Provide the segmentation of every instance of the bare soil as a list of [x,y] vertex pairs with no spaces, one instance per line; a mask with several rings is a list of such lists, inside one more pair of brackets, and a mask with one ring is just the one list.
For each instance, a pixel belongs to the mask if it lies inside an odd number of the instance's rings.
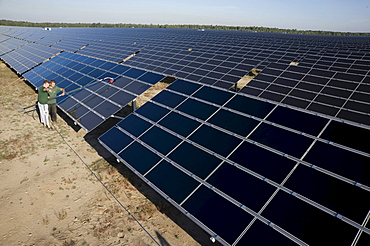
[[34,90],[3,63],[0,63],[0,107],[1,113],[0,126],[0,245],[59,245],[68,246],[77,245],[81,246],[108,245],[220,245],[209,241],[209,235],[171,205],[122,164],[116,162],[115,158],[98,143],[97,138],[107,129],[118,122],[113,119],[88,134],[74,124],[59,110],[58,123],[54,124],[55,131],[45,130],[40,123],[37,114],[18,112],[24,107],[35,103],[37,96]]

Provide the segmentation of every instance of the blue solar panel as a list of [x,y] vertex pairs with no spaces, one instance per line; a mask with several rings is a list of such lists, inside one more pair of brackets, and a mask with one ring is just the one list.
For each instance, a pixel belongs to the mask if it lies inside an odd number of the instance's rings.
[[[0,27],[0,32],[12,38],[0,37],[0,57],[18,72],[24,71],[23,76],[35,87],[39,87],[44,79],[56,79],[57,85],[72,93],[58,99],[58,106],[88,132],[98,126],[153,85],[170,75],[175,82],[98,138],[100,143],[117,158],[223,245],[320,245],[350,245],[358,232],[363,232],[358,243],[366,245],[370,240],[370,228],[362,225],[370,209],[370,205],[366,199],[370,190],[370,182],[368,177],[369,147],[362,142],[370,135],[369,84],[370,50],[367,46],[369,39],[361,37],[341,37],[242,32],[182,30],[178,29],[124,28],[116,29],[92,28],[62,29],[45,32],[37,29]],[[235,88],[235,84],[253,69],[258,69],[258,75],[242,88]],[[51,53],[58,55],[45,62],[40,57],[52,57]],[[113,84],[103,78],[116,78]],[[36,60],[31,53],[40,55]]]
[[50,58],[61,51],[47,47],[46,47],[31,43],[28,43],[19,47],[1,56],[2,59],[4,60],[19,73],[21,74],[41,63],[47,59]]
[[2,56],[22,46],[27,44],[27,42],[26,41],[7,37],[9,38],[5,38],[0,44],[0,55],[3,60]]
[[[315,242],[318,238],[307,238],[304,233],[312,230],[303,228],[298,230],[274,214],[283,206],[279,198],[288,196],[288,203],[297,204],[311,210],[314,214],[313,221],[318,221],[322,215],[325,226],[346,230],[356,231],[366,215],[369,204],[362,204],[361,209],[356,212],[350,212],[354,209],[342,204],[346,199],[361,200],[369,191],[368,186],[353,185],[357,183],[368,184],[368,179],[360,173],[366,172],[364,164],[370,157],[355,153],[359,148],[349,140],[344,142],[339,138],[334,140],[349,148],[352,144],[353,151],[342,149],[335,159],[331,153],[340,149],[326,143],[324,131],[332,132],[329,122],[334,125],[339,123],[328,119],[248,97],[205,86],[195,87],[187,99],[163,101],[169,96],[184,95],[177,83],[184,84],[184,88],[193,88],[182,81],[175,81],[168,89],[152,99],[152,103],[146,104],[136,111],[135,118],[146,123],[148,131],[143,126],[132,137],[142,154],[150,154],[152,161],[145,169],[138,171],[146,179],[172,199],[171,201],[179,205],[203,224],[207,229],[221,237],[223,242],[230,245],[238,241],[253,240],[250,231],[260,230],[259,235],[273,225],[279,226],[283,231],[273,237],[280,241],[304,243]],[[131,159],[131,151],[122,150],[118,156],[120,160],[135,170],[143,166],[135,159]],[[306,210],[292,209],[291,215],[288,208],[284,214],[293,224],[300,223],[290,216],[296,213],[308,216]],[[229,211],[243,220],[233,222],[231,228],[227,228],[216,221],[228,222]],[[133,126],[124,120],[117,125],[132,133]],[[352,170],[349,164],[343,170],[337,169],[350,159],[357,159]],[[328,196],[342,193],[346,196],[337,198],[344,200],[327,201]],[[172,189],[181,180],[181,185],[187,184],[185,189],[176,192]],[[354,224],[340,221],[341,216],[354,220]],[[310,189],[308,183],[314,182],[320,190]],[[162,175],[172,176],[173,181],[163,181]],[[347,235],[342,238],[347,241],[353,235]],[[338,213],[339,217],[333,220],[329,219]],[[261,217],[257,216],[257,211],[263,211]],[[322,210],[312,205],[317,202]],[[306,173],[311,175],[300,178]],[[267,226],[261,228],[261,222]],[[223,93],[227,93],[226,97],[222,98]],[[326,159],[321,157],[327,153]],[[218,214],[214,219],[211,215]],[[157,126],[151,126],[155,121]],[[364,129],[364,135],[369,131]],[[199,96],[203,101],[197,100]],[[227,213],[223,207],[227,207]]]
[[[150,72],[137,69],[131,69],[123,65],[107,66],[113,70],[105,70],[92,66],[92,64],[99,65],[106,64],[107,62],[91,58],[82,60],[81,55],[64,52],[48,61],[42,64],[30,73],[30,77],[26,72],[26,77],[36,88],[40,86],[44,80],[55,79],[59,87],[64,88],[67,92],[67,96],[62,99],[58,98],[58,102],[63,102],[58,106],[69,115],[78,124],[86,130],[90,131],[103,122],[148,89],[154,84],[161,80],[165,77],[160,75],[157,76]],[[116,72],[124,70],[129,71],[134,71],[126,76],[126,72],[123,75]],[[108,82],[103,78],[113,78],[116,80],[113,84]],[[131,78],[134,77],[139,77],[139,73],[146,80],[144,81],[139,78]],[[116,68],[120,66],[124,68],[120,70]],[[51,69],[54,66],[55,74]],[[90,122],[89,117],[92,117]]]
[[[272,221],[276,225],[290,232],[308,245],[333,244],[338,244],[336,245],[344,244],[346,245],[351,244],[357,232],[357,229],[348,224],[343,222],[334,216],[330,215],[319,209],[299,199],[297,199],[293,196],[283,192],[279,192],[274,198],[271,203],[262,213],[262,215]],[[305,223],[301,223],[301,221],[305,221]],[[329,227],[333,230],[328,230]]]

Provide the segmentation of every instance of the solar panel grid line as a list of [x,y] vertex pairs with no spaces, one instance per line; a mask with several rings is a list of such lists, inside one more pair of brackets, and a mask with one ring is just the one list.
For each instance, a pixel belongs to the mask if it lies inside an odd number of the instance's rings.
[[[80,85],[71,80],[64,76],[60,74],[58,75],[60,76],[65,80],[70,82],[70,85],[74,84],[78,86],[79,88],[80,86]],[[41,75],[38,76],[42,77],[44,80],[48,80],[49,79]],[[51,71],[49,72],[53,71],[47,68],[44,69]],[[57,82],[59,82],[58,80]]]
[[[19,53],[15,51],[12,51],[3,56],[2,59],[6,61],[18,74],[21,74],[26,71],[30,68],[30,65],[26,63],[30,63],[29,59],[28,58],[23,56]],[[26,61],[25,63],[21,63],[18,61],[22,60]]]
[[[362,81],[360,81],[357,85],[352,91],[348,97],[348,98],[344,104],[342,106],[340,110],[342,110],[347,103],[349,101],[354,99],[351,99],[351,98],[354,94],[357,90],[358,92],[359,87],[363,84],[362,83],[365,79],[365,77],[363,77]],[[337,114],[336,117],[338,114],[337,112]],[[356,101],[355,99],[354,101]]]
[[[70,69],[62,64],[54,62],[56,61],[50,60],[49,59],[48,63],[39,64],[41,65],[39,66],[49,71],[54,73],[59,74],[59,75],[64,77],[64,76],[58,73],[58,69],[62,68],[62,67],[66,69]],[[57,69],[52,69],[47,66],[58,66],[56,65],[60,66],[59,68],[57,67]],[[78,71],[74,71],[77,72],[78,74]]]
[[[159,128],[167,132],[176,137],[181,139],[183,141],[195,146],[204,151],[223,160],[225,160],[222,156],[218,156],[217,153],[204,147],[204,146],[198,144],[193,141],[189,140],[186,136],[183,136],[159,124],[157,123],[159,122],[154,122],[144,116],[140,114],[135,113],[135,115],[148,122],[153,124],[153,128],[155,126],[161,127]],[[181,114],[181,115],[186,116],[195,120],[202,123],[203,121],[199,119],[194,119],[194,117],[192,117],[184,113],[180,113],[180,111],[177,112]],[[175,152],[176,147],[174,147],[167,155],[171,154],[174,150]],[[149,127],[148,130],[142,133],[139,137],[146,133],[146,132],[151,129]],[[166,115],[162,117],[162,119],[166,117]],[[183,142],[181,142],[176,146],[178,146]],[[195,128],[195,130],[193,132],[197,130]],[[191,135],[191,134],[192,133],[188,134]],[[169,114],[171,111],[168,113]],[[199,128],[201,125],[198,127]]]
[[[324,93],[320,93],[319,92],[318,97],[321,96],[327,96],[331,98],[336,98],[342,100],[348,100],[350,99],[346,98],[330,94]],[[291,96],[291,97],[295,97],[295,96],[290,95],[288,92],[286,95],[281,101],[283,101],[286,97]],[[331,104],[325,104],[327,105],[337,108],[337,107],[340,108],[340,106],[333,105]],[[304,91],[309,92],[308,90],[300,89],[299,90],[298,88],[294,90],[300,91]],[[315,101],[317,103],[321,103],[323,102],[319,102],[316,100],[307,100],[311,102]],[[342,107],[344,106],[346,102],[341,103],[343,104]],[[298,97],[296,97],[296,98],[300,98]],[[324,87],[323,90],[325,89]],[[324,104],[326,103],[322,103]]]
[[[92,79],[98,79],[94,77],[89,75],[90,74],[85,74],[79,73],[81,72],[72,68],[74,67],[70,68],[70,67],[63,64],[57,63],[55,64],[58,64],[63,67],[67,70],[70,70],[75,72],[76,73],[81,74],[81,76],[86,76]],[[76,63],[83,64],[85,65],[85,63],[78,62]],[[108,70],[101,69],[104,70],[106,72],[108,72]],[[94,67],[91,67],[91,69],[94,69]],[[66,76],[65,78],[69,80]],[[88,66],[87,63],[86,66]],[[61,75],[61,76],[65,77],[62,75]],[[67,60],[69,60],[68,58]],[[71,59],[70,61],[72,61]],[[54,62],[53,60],[52,62]]]
[[286,98],[286,94],[281,92],[266,90],[268,89],[262,89],[262,91],[259,95],[259,97],[261,97],[271,101],[282,102],[282,100]]
[[[353,245],[356,245],[362,233],[362,230],[359,230],[353,242]],[[368,222],[370,217],[369,218],[370,214],[370,209],[367,215],[364,219],[363,223],[361,224],[365,227],[366,226]]]
[[[261,216],[261,214],[264,210],[270,203],[272,199],[276,196],[277,192],[281,189],[277,188],[271,196],[261,208],[253,219],[248,225],[245,229],[235,241],[233,245],[236,245],[245,234],[255,222],[257,218],[261,221],[270,226],[274,229],[276,230],[283,235],[287,237],[291,240],[300,245],[309,245],[304,242],[290,233],[285,230],[277,225]],[[295,195],[295,193],[293,194],[291,195]]]
[[[91,92],[91,94],[93,94],[99,97],[100,97],[105,100],[106,101],[104,101],[101,103],[97,105],[96,106],[96,107],[100,105],[104,102],[107,101],[114,105],[119,106],[117,107],[121,107],[123,106],[114,101],[108,98],[102,96],[98,93],[95,93],[97,92],[91,90],[88,88],[86,88],[86,90]],[[104,117],[105,119],[108,117]],[[129,93],[126,91],[125,91],[125,92]],[[124,91],[123,89],[122,91]],[[129,94],[131,94],[130,92]]]
[[[363,128],[368,129],[370,129],[369,125],[361,123],[356,121],[350,120],[346,118],[337,117],[337,118],[333,116],[325,114],[315,111],[309,109],[305,110],[303,110],[300,108],[290,104],[284,104],[279,102],[275,102],[282,105],[280,106],[288,106],[293,108],[296,110],[301,111],[306,113],[310,113],[315,115],[319,115],[319,116],[337,121],[347,123],[347,124]],[[351,109],[343,109],[338,112],[339,115],[344,110],[357,113],[359,114],[366,115],[365,113],[356,111]],[[311,100],[305,99],[304,99],[290,95],[288,97],[300,99],[308,102]]]
[[[369,187],[358,182],[354,180],[347,178],[343,176],[315,165],[302,159],[304,158],[299,158],[293,156],[287,155],[286,155],[285,157],[292,160],[293,161],[303,165],[321,172],[350,184],[355,185],[365,190],[370,191],[370,187]],[[369,154],[353,149],[349,148],[345,146],[338,145],[336,146],[347,150],[351,150],[355,153],[364,155],[365,156],[369,157]],[[320,141],[325,143],[329,142],[319,138],[315,141]],[[259,146],[266,149],[270,149],[267,147],[265,147],[262,145]],[[283,155],[285,155],[284,152]]]
[[[105,118],[97,112],[91,109],[88,109],[91,111],[86,113],[82,115],[80,116],[82,117],[71,119],[74,121],[75,125],[78,125],[87,132],[92,131],[94,129],[103,122]],[[95,115],[101,119],[101,121],[97,124],[96,124],[90,128],[89,126],[89,128],[83,124],[79,122],[81,121],[81,119],[91,113],[91,112]],[[64,109],[59,107],[64,113],[69,114],[71,113],[64,110]]]
[[[234,204],[235,205],[241,208],[253,216],[257,216],[261,221],[266,221],[268,220],[264,218],[255,212],[221,191],[209,184],[204,180],[201,179],[197,176],[185,169],[180,165],[170,159],[166,156],[162,155],[161,153],[145,143],[124,130],[125,129],[120,129],[135,140],[139,141],[140,145],[141,144],[154,153],[160,156],[179,169],[194,179],[196,179],[199,183],[204,185],[218,194]],[[289,238],[294,238],[295,240],[293,241],[300,241],[300,240],[289,233],[283,230],[285,232],[284,235],[289,235]],[[191,194],[180,203],[179,202],[180,207],[187,199],[189,197],[198,189],[196,188]],[[158,163],[157,163],[143,175],[145,177],[149,172],[155,168]],[[268,181],[271,185],[271,182],[276,186],[279,186],[280,188],[285,190],[286,188],[279,185],[271,181]],[[267,180],[263,177],[258,177],[262,180]],[[289,189],[287,193],[292,193]],[[221,166],[223,162],[221,162],[219,166]],[[188,140],[185,137],[184,141]],[[159,192],[163,194],[163,191]],[[214,171],[218,169],[216,167],[216,169]],[[164,193],[166,196],[168,195]]]
[[5,42],[2,42],[2,46],[3,45],[7,47],[11,47],[9,48],[13,50],[24,45],[28,43],[27,41],[22,40],[8,36],[10,38],[6,40],[3,41]]
[[[57,64],[62,67],[68,70],[72,70],[76,72],[80,72],[72,69],[74,68],[70,68],[70,67],[65,65],[64,63],[73,61],[69,59],[68,59],[64,57],[63,57],[63,53],[61,53],[62,55],[59,55],[50,60],[51,63],[53,63]],[[60,59],[62,60],[59,60]],[[55,61],[56,60],[58,61]]]
[[[335,106],[320,102],[315,102],[315,104],[320,105],[327,106],[332,108],[338,111],[336,113],[331,116],[336,117],[335,115],[337,115],[341,114],[344,110],[356,113],[358,115],[367,115],[366,113],[351,109],[345,108],[340,108],[336,106]],[[362,122],[348,120],[348,119],[338,117],[338,119],[340,119],[348,123],[350,123],[353,125],[369,127],[370,126],[360,123]],[[309,108],[306,109],[310,110]],[[324,115],[326,114],[324,113],[323,113]],[[315,109],[314,111],[316,111]],[[327,113],[326,115],[328,115]]]
[[[272,102],[274,104],[284,107],[289,108],[314,115],[316,116],[320,115],[322,117],[329,119],[335,120],[335,118],[321,114],[319,114],[315,112],[303,110],[301,108],[288,105],[282,103]],[[225,107],[221,107],[230,111],[243,116],[261,121],[265,122],[266,123],[272,123],[270,122],[259,118],[242,112]],[[209,105],[214,105],[216,104],[194,97],[190,96],[188,97],[202,102]],[[261,98],[256,97],[248,95],[243,95],[243,96],[252,98],[260,101],[267,102],[271,102],[268,100],[261,100]],[[169,88],[165,89],[167,90],[177,94],[184,96],[186,96],[185,94],[172,90]],[[213,86],[209,85],[203,85],[211,88],[215,88]],[[224,89],[221,90],[227,91],[231,93],[235,93]],[[301,134],[301,132],[297,130],[296,134],[297,133]],[[181,111],[178,112],[182,113]],[[161,105],[160,102],[159,105]],[[217,105],[220,106],[222,105]]]
[[[321,139],[321,136],[325,131],[331,122],[331,120],[329,120],[317,136],[318,137],[314,137],[314,140],[299,159],[297,162],[298,164],[302,163],[305,164],[305,162],[303,162],[303,160],[312,148],[316,142],[317,141],[328,142],[327,140],[323,139]],[[320,170],[321,172],[333,177],[339,179],[352,185],[357,183],[358,182],[349,179],[337,174],[319,167],[316,167],[312,165],[308,167],[310,167],[315,169],[316,170]],[[337,147],[359,153],[360,151],[341,145],[337,144]],[[370,155],[365,153],[361,153],[364,155]],[[329,144],[333,144],[333,142],[329,142]],[[290,176],[289,174],[287,178]],[[363,188],[366,189],[366,187]],[[370,191],[369,188],[368,191]]]
[[65,38],[58,42],[57,44],[53,45],[53,47],[65,50],[71,49],[73,50],[69,50],[73,52],[87,45],[92,41],[88,40],[82,39],[84,40],[78,39],[73,39]]
[[[98,116],[103,119],[105,119],[105,117],[100,114],[87,105],[85,104],[81,101],[75,98],[74,96],[70,95],[69,96],[69,97],[74,99],[77,103],[78,102],[78,106],[83,106],[90,110],[90,111],[95,113]],[[71,109],[77,105],[77,104],[75,104],[70,107],[66,109],[64,109],[60,107],[58,107],[64,111],[69,115],[71,115],[72,114],[68,113],[68,110]],[[79,117],[79,119],[83,117],[85,115],[89,113],[90,112],[87,112],[85,113]],[[79,122],[77,118],[75,122],[79,124]],[[86,129],[85,127],[82,128]]]
[[[147,144],[138,137],[135,136],[130,133],[124,129],[118,126],[114,126],[118,129],[131,138],[136,142],[140,144],[153,153],[159,156],[163,159],[168,160],[173,165],[173,161],[169,159],[164,155],[158,151],[154,148]],[[131,166],[131,164],[125,161],[119,154],[129,147],[131,145],[127,146],[117,153],[117,158],[124,162],[125,162],[130,166],[132,170],[135,170],[135,172],[138,172],[135,168]],[[179,168],[186,174],[191,177],[193,178],[197,175],[195,175],[189,171],[183,168],[179,165],[175,167]],[[145,178],[145,176],[152,170],[161,162],[161,159],[156,163],[149,169],[143,174],[139,175]],[[149,182],[152,183],[150,180],[146,179],[148,183]],[[165,194],[162,190],[160,193]],[[146,133],[144,131],[144,133],[142,135]],[[154,126],[155,125],[151,126],[154,127]]]
[[328,85],[322,90],[325,91],[332,91],[332,93],[327,92],[323,93],[323,94],[331,96],[335,96],[339,98],[342,98],[349,97],[349,95],[347,96],[339,96],[339,95],[334,93],[334,91],[339,92],[341,92],[341,94],[348,94],[353,90],[345,89],[346,88],[342,89],[342,88],[330,85]]
[[[117,86],[113,84],[111,84],[103,83],[110,86],[113,88],[115,88],[121,91],[125,92],[129,94],[138,97],[136,96],[140,96],[139,95],[135,93],[128,90],[124,89],[125,87],[122,88]],[[113,101],[112,101],[111,102],[115,104],[117,103]],[[88,90],[94,93],[96,93],[90,90]],[[106,98],[107,100],[110,98]]]
[[[310,102],[310,103],[306,108],[307,110],[308,108],[312,102]],[[262,92],[258,95],[262,95],[263,92]],[[279,101],[285,100],[283,99]],[[316,95],[318,95],[317,93]],[[322,89],[323,91],[323,88]],[[339,112],[339,111],[338,110],[338,112]]]
[[[343,97],[347,96],[346,95],[344,92],[344,94],[342,93],[336,94],[336,92],[331,91],[328,90],[324,91],[323,89],[322,93],[326,93],[327,94],[322,94],[323,96],[327,96],[329,92],[330,96],[332,92],[334,93],[332,98]],[[366,96],[366,94],[356,94],[356,97],[351,98],[351,100],[353,99],[354,101],[348,101],[352,103],[357,103],[362,101],[363,96]],[[345,77],[342,76],[335,78],[343,81],[345,81],[349,80]],[[349,56],[349,54],[338,54],[338,59],[339,58]],[[313,163],[314,164],[310,163],[312,169],[313,169],[316,167],[317,163],[313,162]],[[258,59],[264,59],[265,55],[266,54],[262,53],[262,56],[259,57],[257,56]],[[269,56],[274,59],[279,59],[277,55],[276,57],[275,53],[273,56]],[[220,53],[222,52],[226,52],[226,49],[220,48]],[[289,158],[293,158],[293,156],[286,155],[285,157],[289,159]],[[282,103],[275,103],[275,105],[285,105]],[[349,108],[352,110],[353,109],[355,109],[352,104]],[[221,156],[217,154],[216,158],[217,157],[219,158],[223,156]],[[335,121],[341,121],[341,119],[335,119]],[[271,102],[274,100],[265,100]],[[328,143],[324,143],[330,145],[331,145],[330,142]],[[305,52],[304,49],[300,52]],[[330,118],[328,115],[327,117],[323,117],[326,118]],[[359,186],[357,182],[355,185],[358,186]],[[301,109],[303,112],[307,110],[305,110]],[[341,69],[338,69],[334,68],[339,71]],[[47,75],[47,73],[43,73],[45,74],[46,77]],[[349,119],[347,114],[346,118]],[[317,104],[320,105],[325,106],[322,104]],[[294,135],[297,135],[297,133],[294,133]],[[260,120],[259,122],[262,124],[262,123]],[[337,148],[338,148],[338,146],[334,146]],[[263,124],[266,124],[264,121]],[[334,51],[336,52],[338,53],[338,51]],[[263,65],[267,65],[266,63]],[[327,87],[325,88],[329,88],[331,87]],[[324,101],[322,102],[326,102],[328,101]],[[317,141],[315,142],[319,142],[321,141]],[[168,106],[167,109],[169,110]],[[321,111],[324,112],[325,114],[325,111]],[[285,131],[287,130],[282,129]],[[318,170],[319,169],[314,169],[316,170]],[[166,61],[169,62],[169,60]],[[214,105],[214,103],[211,104]],[[289,128],[293,126],[288,127]],[[217,130],[217,131],[221,132],[218,130]],[[321,164],[317,165],[320,166],[320,165]],[[356,179],[357,178],[353,179],[356,180]],[[202,121],[201,119],[200,122]],[[347,123],[349,124],[348,121]],[[275,130],[275,125],[274,128]],[[178,134],[177,137],[179,136]],[[337,216],[340,217],[342,216]],[[276,42],[275,44],[277,44]],[[268,55],[267,53],[266,55]],[[356,72],[355,70],[354,72]],[[349,87],[348,89],[350,89]],[[320,115],[319,113],[318,115]],[[213,123],[212,121],[211,123]],[[284,124],[283,126],[285,126]],[[277,127],[276,129],[278,129]],[[295,128],[294,130],[296,130]],[[306,138],[305,136],[304,138]],[[332,140],[331,138],[330,140]],[[346,151],[348,151],[347,149]],[[357,152],[356,154],[358,154]],[[234,166],[234,163],[233,164]]]
[[0,43],[1,43],[10,39],[11,37],[8,36],[4,34],[0,33]]
[[[79,54],[83,54],[88,55],[92,57],[97,57],[96,53],[100,53],[98,57],[102,59],[103,55],[107,55],[105,57],[109,59],[105,59],[103,60],[107,60],[115,62],[122,62],[123,60],[124,59],[131,55],[138,50],[134,49],[136,50],[124,50],[122,49],[118,50],[112,49],[104,50],[104,52],[102,52],[101,47],[90,47],[91,45],[90,46],[89,44],[89,48],[85,48],[78,51],[77,53]],[[119,57],[116,56],[119,54]]]
[[[261,211],[259,212],[258,213],[240,203],[231,197],[216,188],[217,189],[210,189],[212,190],[219,195],[232,203],[238,207],[239,207],[254,217],[254,219],[257,219],[267,225],[273,226],[275,230],[276,230],[283,235],[287,237],[291,240],[302,245],[309,245],[304,242],[287,231],[273,223],[273,222],[262,216],[261,215]],[[246,228],[246,230],[241,233],[239,237],[243,236],[246,232],[249,226],[249,224]],[[239,241],[238,239],[231,245],[233,245]]]
[[311,168],[315,170],[325,174],[334,178],[342,181],[349,184],[354,185],[359,188],[366,191],[370,192],[370,187],[357,182],[358,181],[352,180],[341,175],[339,175],[333,172],[320,167],[304,161],[301,160],[297,161],[301,164]]
[[341,149],[347,150],[349,151],[363,156],[370,157],[370,153],[365,152],[357,149],[353,148],[337,143],[324,139],[320,138],[315,139],[321,142],[329,144]]
[[[164,66],[162,67],[167,68],[169,66],[165,65],[163,66],[164,65],[159,65],[159,67],[160,67]],[[235,67],[237,65],[236,63]],[[174,73],[169,73],[172,74]],[[165,71],[164,73],[166,73]],[[132,63],[131,62],[131,64],[132,64]]]
[[[123,159],[117,154],[113,151],[103,142],[99,140],[99,142],[109,150],[111,151],[111,152],[117,159],[118,160],[123,163],[132,171],[151,187],[157,191],[160,194],[168,201],[178,209],[183,212],[186,216],[193,220],[196,224],[206,231],[211,235],[215,235],[215,233],[209,228],[201,222],[196,218],[194,217],[188,212],[173,200],[165,193],[160,189],[157,187],[149,180],[143,176],[133,167],[127,162]],[[222,244],[227,245],[228,244],[224,240]]]
[[[317,204],[312,202],[309,204],[314,205],[324,211],[332,214],[333,215],[337,214],[338,213],[332,212],[326,208],[320,205],[315,205]],[[286,192],[291,194],[292,192],[293,191],[287,190],[286,189],[286,188],[279,185],[279,188],[286,191]],[[353,222],[352,225],[358,226],[357,223]],[[161,154],[158,151],[154,150],[156,154]],[[144,142],[141,142],[141,144],[147,145]],[[270,183],[274,181],[267,181]],[[302,199],[305,200],[307,203],[307,200],[306,199]],[[297,196],[297,193],[294,194]],[[150,149],[152,149],[151,146]],[[185,140],[187,140],[186,138]],[[149,146],[145,146],[147,147]],[[193,175],[192,177],[194,177]]]
[[[163,130],[169,133],[174,136],[179,138],[183,141],[187,142],[192,145],[193,145],[214,156],[215,156],[223,161],[228,161],[224,157],[213,151],[208,149],[201,145],[190,140],[185,137],[187,136],[182,136],[179,134],[155,122],[153,122],[145,117],[139,114],[134,114],[148,122],[153,123],[153,126],[157,126],[161,128]],[[176,111],[180,114],[188,117],[204,124],[205,125],[212,125],[208,123],[199,119],[194,119],[194,117],[188,115],[180,111]],[[176,148],[175,146],[172,151],[168,152],[167,156],[168,155],[173,152]],[[244,138],[240,136],[235,136],[242,139]],[[230,136],[234,134],[230,132]],[[158,103],[157,103],[155,104],[162,105]],[[197,130],[195,129],[193,132],[194,132]],[[223,130],[225,129],[220,128]],[[172,111],[175,112],[175,111],[176,110]],[[145,133],[144,131],[143,135]],[[181,144],[180,142],[179,146]],[[163,118],[165,117],[164,115]],[[199,128],[201,125],[198,127]]]
[[294,196],[299,199],[323,211],[348,224],[368,234],[370,234],[370,229],[369,229],[354,221],[340,214],[321,205],[297,193],[295,193]]
[[[23,70],[19,71],[21,75],[22,74],[26,72],[31,69],[40,64],[52,56],[53,55],[51,55],[47,57],[42,57],[37,55],[37,54],[29,52],[30,51],[25,51],[32,55],[34,57],[38,57],[37,62],[36,60],[32,60],[26,56],[19,53],[18,54],[23,57],[19,57],[22,58],[23,64],[26,63],[23,61],[29,61],[29,65],[27,67],[26,65],[27,69],[26,71]],[[19,63],[21,63],[20,61]]]
[[[201,121],[203,125],[208,125],[214,128],[243,140],[246,138],[244,137],[236,134],[232,132],[230,132],[222,128],[201,120],[197,119],[200,123]],[[298,134],[302,134],[303,132],[292,129],[263,119],[259,119],[261,124],[262,122],[266,123],[271,124],[282,129],[293,132]],[[336,145],[336,147],[351,151],[352,152],[364,155],[364,156],[368,156],[369,154],[360,151],[349,147],[338,144],[334,144]],[[309,134],[304,134],[305,136],[310,138],[315,141],[317,140],[325,143],[329,142],[327,140],[316,137]],[[342,180],[352,184],[356,183],[356,182],[340,176],[336,174],[332,174],[332,176],[338,177]],[[264,149],[266,149],[274,152],[284,156],[286,155],[285,153],[281,153],[271,148],[265,146]],[[189,117],[188,115],[183,113],[180,111],[177,112],[185,116]],[[294,157],[289,156],[290,159],[297,161]],[[257,143],[261,148],[264,145]],[[307,166],[312,167],[312,165],[310,164],[306,164]],[[203,146],[199,145],[198,148],[203,148]],[[306,153],[308,152],[310,148],[306,149]],[[210,153],[214,155],[215,153],[211,151]],[[250,142],[256,144],[255,141]],[[325,129],[324,127],[322,131],[326,130]],[[303,160],[303,157],[299,158]],[[249,135],[253,133],[251,131],[251,133]]]
[[[279,155],[286,157],[290,156],[285,153],[270,147],[262,144],[250,139],[249,140],[247,135],[247,137],[241,136],[230,131],[228,131],[220,127],[219,127],[195,117],[189,115],[183,112],[173,109],[173,112],[176,112],[191,119],[195,120],[202,123],[202,125],[207,125],[219,130],[230,135],[245,141],[263,148]],[[213,155],[219,158],[224,161],[228,161],[224,157],[213,151],[208,149],[203,146],[196,143],[168,129],[162,126],[165,130],[175,136],[176,136],[189,143],[196,146],[212,155]],[[139,114],[136,114],[136,115],[145,120],[149,122],[155,124],[159,124],[154,122]],[[158,105],[168,107],[154,101],[153,103],[154,103]],[[293,158],[292,156],[292,160],[297,160]],[[256,130],[259,125],[255,128]],[[195,129],[193,132],[197,131]],[[243,144],[241,142],[239,145]],[[262,123],[262,119],[261,122],[259,123]],[[230,156],[232,153],[231,151]]]
[[42,44],[34,43],[30,43],[31,46],[32,44],[32,48],[45,52],[50,54],[54,54],[55,51],[60,52],[60,49],[56,49],[46,45]]
[[[354,112],[357,114],[367,116],[369,115],[368,109],[366,108],[360,108],[358,107],[355,109],[348,107],[348,104],[352,102],[353,103],[357,103],[362,106],[370,106],[368,105],[370,104],[359,101],[353,100],[348,100],[346,104],[343,106],[335,117],[338,117],[339,119],[339,114],[345,110],[347,111]],[[362,109],[365,111],[360,111]],[[362,124],[360,123],[359,123],[360,125]],[[368,124],[367,125],[368,127]]]
[[[264,223],[269,226],[275,230],[291,240],[297,244],[301,245],[302,246],[306,246],[310,245],[306,243],[288,232],[282,228],[276,225],[271,222]],[[232,245],[233,246],[237,245],[237,244],[248,230],[249,229],[248,226],[245,230],[239,237]],[[252,220],[251,223],[251,225],[256,221],[254,220]]]
[[13,43],[9,44],[10,42],[14,42],[14,40],[9,40],[9,42],[6,42],[6,45],[4,45],[5,43],[2,44],[5,46],[5,53],[3,55],[7,54],[18,49],[27,44],[27,42],[24,42],[16,44],[13,45]]
[[[139,138],[146,133],[151,129],[155,127],[156,122],[154,122],[150,120],[145,117],[141,116],[141,115],[134,112],[133,111],[133,115],[135,115],[144,120],[152,124],[152,126],[151,126],[140,134],[139,136],[135,136],[129,132],[127,131],[123,128],[117,125],[115,127],[130,137],[134,140],[140,143],[141,144],[143,144],[143,141]],[[154,149],[155,148],[150,147],[151,150],[153,150],[152,152],[156,154],[161,153]],[[128,146],[126,146],[126,147],[122,149],[117,153],[118,155],[125,150]]]
[[132,171],[136,174],[138,173],[137,170],[132,167],[124,160],[114,151],[106,144],[98,138],[98,142],[105,148],[115,157],[117,162],[119,162],[119,161],[123,163]]
[[[75,104],[71,106],[67,109],[64,110],[67,111],[68,115],[74,116],[69,113],[69,109],[73,108],[75,109],[78,103],[80,108],[81,106],[85,107],[95,114],[103,119],[106,119],[113,116],[115,111],[117,111],[123,106],[109,99],[103,98],[105,97],[101,97],[102,98],[101,102],[99,102],[95,105],[94,103],[92,106],[88,106],[86,103],[92,100],[95,100],[98,96],[99,98],[101,96],[97,93],[91,93],[96,96],[92,96],[88,101],[85,102],[82,102],[76,98],[72,96],[70,97],[77,101],[77,104]],[[108,103],[111,105],[116,106],[116,109],[111,112],[109,113],[111,114],[103,115],[97,111],[99,107],[104,105],[106,104]],[[81,118],[85,116],[85,115],[89,113],[90,112],[85,112],[85,114],[81,115],[82,116],[78,118]],[[106,113],[105,110],[104,113]],[[85,126],[84,129],[86,129]]]

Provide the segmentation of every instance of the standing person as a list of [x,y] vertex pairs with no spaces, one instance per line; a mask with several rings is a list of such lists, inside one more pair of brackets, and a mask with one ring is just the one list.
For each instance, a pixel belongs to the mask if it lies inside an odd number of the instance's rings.
[[38,88],[38,106],[40,113],[40,120],[44,127],[46,127],[49,129],[51,129],[49,122],[48,115],[48,94],[51,90],[47,87],[49,87],[49,81],[45,80],[42,86]]
[[54,80],[50,80],[49,90],[50,88],[51,92],[47,93],[49,94],[48,109],[51,116],[52,123],[53,122],[57,122],[57,113],[56,100],[56,96],[58,92],[62,91],[62,96],[65,95],[65,89],[56,86],[56,82]]

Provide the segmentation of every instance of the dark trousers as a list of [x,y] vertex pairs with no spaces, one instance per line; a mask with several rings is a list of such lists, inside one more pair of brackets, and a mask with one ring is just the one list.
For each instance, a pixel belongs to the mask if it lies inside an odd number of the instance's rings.
[[48,106],[49,112],[51,116],[51,119],[54,123],[57,119],[57,110],[56,103],[52,103],[54,104],[48,104]]

